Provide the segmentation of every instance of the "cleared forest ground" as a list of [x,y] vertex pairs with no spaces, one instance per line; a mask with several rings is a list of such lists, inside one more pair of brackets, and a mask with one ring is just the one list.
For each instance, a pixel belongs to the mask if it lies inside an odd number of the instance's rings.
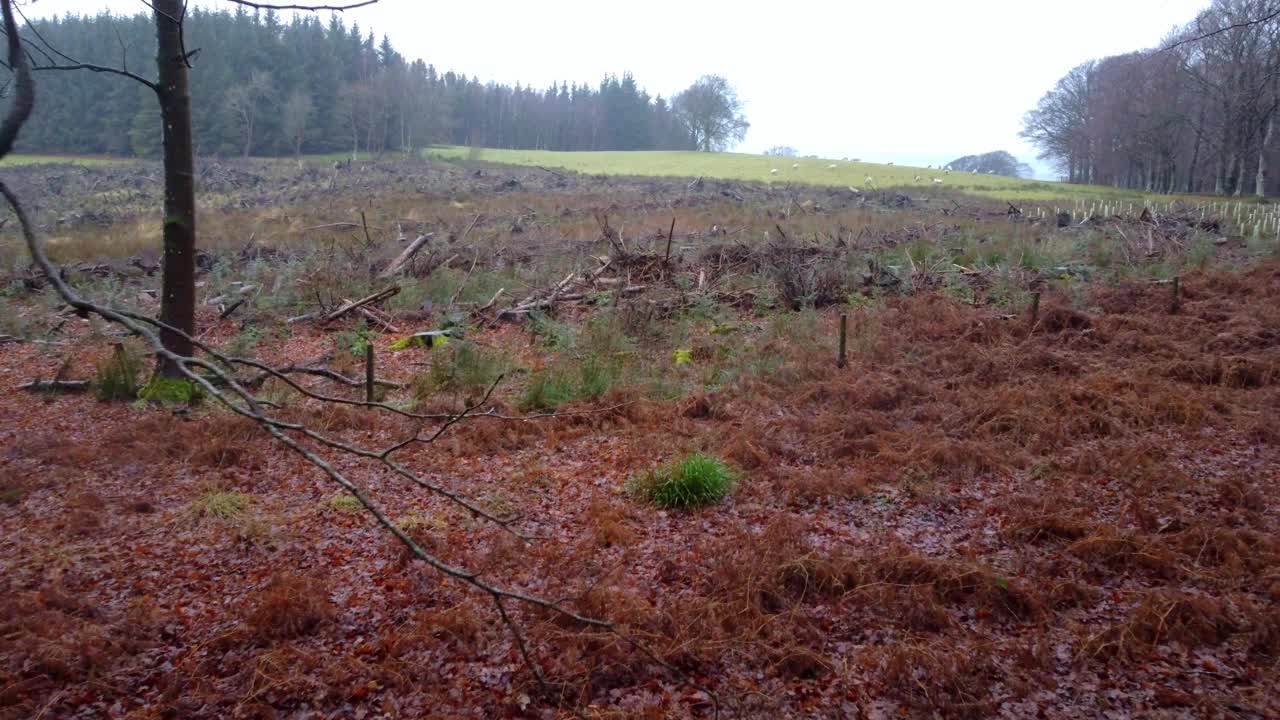
[[[549,685],[539,686],[487,601],[421,566],[329,481],[253,426],[210,403],[177,407],[5,390],[0,405],[0,717],[711,717],[717,704],[722,717],[1273,717],[1280,712],[1280,424],[1280,257],[1275,244],[1198,210],[1046,220],[942,189],[871,191],[731,182],[588,177],[529,169],[384,162],[298,170],[279,163],[224,163],[202,169],[202,337],[231,353],[360,376],[364,343],[375,346],[381,400],[407,413],[457,413],[502,378],[479,410],[432,444],[406,448],[400,462],[497,516],[515,516],[529,544],[372,465],[336,459],[421,546],[488,579],[612,621],[651,648],[664,667],[618,638],[515,605]],[[88,295],[154,313],[156,274],[146,169],[12,169],[69,280]],[[6,236],[0,387],[56,377],[102,382],[118,336],[61,308]],[[279,414],[346,442],[378,447],[439,426],[400,414],[317,402],[271,380],[259,389]],[[739,477],[727,500],[700,510],[659,509],[627,492],[629,481],[692,451],[724,459]],[[383,304],[327,324],[293,319],[393,285],[400,291]],[[357,400],[364,392],[318,376],[298,376],[303,387]],[[392,348],[413,331],[452,330],[445,346]],[[411,241],[431,236],[395,278],[377,277]],[[848,315],[848,363],[835,366],[839,315]]]

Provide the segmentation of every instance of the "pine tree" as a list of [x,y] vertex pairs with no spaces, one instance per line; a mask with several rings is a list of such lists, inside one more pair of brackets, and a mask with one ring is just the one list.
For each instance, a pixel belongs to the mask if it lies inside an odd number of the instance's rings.
[[[454,71],[442,73],[422,60],[407,61],[384,34],[380,40],[357,25],[346,26],[337,14],[325,22],[311,15],[294,16],[284,23],[276,12],[191,8],[184,26],[186,45],[201,48],[200,61],[189,71],[195,149],[201,156],[294,155],[298,153],[412,151],[434,142],[561,150],[626,149],[693,149],[690,133],[663,98],[651,99],[630,73],[605,76],[596,89],[584,84],[560,82],[540,91],[528,86],[487,83]],[[41,76],[42,99],[18,144],[22,152],[159,156],[159,128],[145,116],[156,108],[153,93],[125,79],[86,73],[46,73]],[[85,62],[116,66],[123,56],[132,65],[141,65],[156,55],[153,16],[141,13],[131,16],[69,15],[36,21],[36,28],[52,45]],[[296,112],[303,96],[311,103],[299,149],[297,125],[286,123],[284,107],[292,98]]]

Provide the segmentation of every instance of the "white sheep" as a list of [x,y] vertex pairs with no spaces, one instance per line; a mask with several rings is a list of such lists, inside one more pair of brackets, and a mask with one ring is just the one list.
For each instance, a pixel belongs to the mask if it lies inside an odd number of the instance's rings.
[[770,174],[772,175],[776,175],[778,173],[778,169],[776,168],[774,168],[770,170]]
[[792,168],[794,170],[799,169],[800,166],[799,163],[793,163]]
[[837,169],[838,167],[838,165],[833,163],[828,165],[828,169]]
[[945,170],[944,168],[944,174],[948,175],[951,173],[951,169],[950,168],[946,168]]
[[939,185],[943,183],[943,180],[938,178],[932,178],[932,183],[936,185]]

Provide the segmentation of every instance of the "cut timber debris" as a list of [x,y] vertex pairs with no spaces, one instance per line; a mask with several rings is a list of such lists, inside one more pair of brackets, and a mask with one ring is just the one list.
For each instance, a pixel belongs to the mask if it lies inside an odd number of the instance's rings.
[[19,389],[31,392],[56,393],[80,393],[87,392],[91,386],[90,381],[82,380],[37,380],[17,386]]
[[406,247],[378,276],[379,279],[387,279],[392,277],[399,273],[419,251],[423,247],[427,244],[434,235],[434,233],[427,233],[421,235]]
[[354,311],[370,304],[383,301],[399,293],[401,288],[397,285],[392,285],[378,292],[355,301],[347,301],[340,307],[322,318],[324,323],[330,323]]

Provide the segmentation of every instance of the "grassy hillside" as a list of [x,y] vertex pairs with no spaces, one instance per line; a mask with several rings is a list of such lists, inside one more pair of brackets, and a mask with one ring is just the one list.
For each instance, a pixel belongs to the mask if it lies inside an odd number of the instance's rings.
[[[991,197],[1039,201],[1068,200],[1084,197],[1139,200],[1142,193],[1109,188],[961,173],[946,174],[936,169],[825,159],[796,159],[736,153],[709,153],[676,151],[590,152],[561,152],[524,150],[478,149],[452,146],[431,148],[425,152],[430,156],[451,160],[468,159],[494,163],[561,168],[588,174],[697,177],[780,183],[801,183],[867,189],[893,187],[942,187]],[[942,180],[941,186],[933,182],[934,178]]]
[[[1166,204],[1175,200],[1226,205],[1253,204],[1253,198],[1211,199],[1205,197],[1156,195],[1102,186],[1082,185],[962,173],[946,174],[937,169],[826,159],[785,158],[738,153],[709,153],[678,151],[627,151],[567,152],[436,146],[423,151],[425,156],[448,161],[465,160],[500,164],[563,169],[585,174],[667,177],[699,177],[784,184],[792,183],[855,188],[861,191],[891,188],[951,190],[1053,210],[1055,206],[1070,207],[1079,202],[1087,210],[1095,202],[1099,212],[1141,204]],[[137,159],[100,156],[58,155],[15,155],[5,159],[8,165],[56,164],[103,165],[132,163]],[[303,156],[308,163],[326,164],[350,158],[349,152]],[[366,162],[379,156],[361,152],[358,159]],[[292,158],[276,158],[281,162],[293,163]],[[388,160],[400,155],[387,153]]]

